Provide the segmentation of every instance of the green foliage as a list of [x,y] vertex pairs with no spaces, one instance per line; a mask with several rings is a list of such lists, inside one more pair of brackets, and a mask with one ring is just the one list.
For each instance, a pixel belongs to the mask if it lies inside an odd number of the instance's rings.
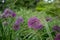
[[[55,36],[56,33],[54,32],[52,28],[53,28],[54,25],[60,25],[60,21],[59,18],[54,17],[56,16],[60,17],[60,6],[59,5],[60,3],[55,2],[51,3],[46,3],[42,1],[38,2],[36,7],[34,4],[35,0],[15,0],[17,1],[13,0],[6,0],[6,3],[2,4],[4,5],[1,10],[2,12],[7,6],[8,7],[16,12],[17,16],[22,16],[24,18],[24,22],[25,23],[21,24],[20,29],[21,30],[15,31],[14,32],[11,25],[13,25],[15,20],[13,19],[15,18],[7,18],[7,20],[9,23],[9,25],[7,26],[3,26],[2,23],[4,19],[0,19],[0,40],[3,40],[1,39],[6,40],[18,40],[16,39],[21,40],[53,40]],[[39,18],[43,25],[44,26],[42,30],[35,30],[28,28],[27,22],[30,17],[32,17],[35,16]],[[51,17],[52,19],[52,21],[48,22],[46,22],[46,17]],[[24,7],[32,7],[30,8],[37,7],[34,9],[27,9]],[[1,11],[0,13],[2,13]],[[37,11],[36,12],[36,10],[37,10]],[[3,9],[3,10],[2,10],[2,9]]]
[[38,1],[40,0],[35,1],[37,0],[17,0],[15,4],[15,5],[19,7],[23,6],[26,7],[35,7],[37,3],[37,1]]
[[13,0],[6,0],[3,4],[1,0],[0,7],[1,11],[5,9],[5,8],[9,8],[13,9],[15,7],[14,4],[15,1]]
[[[47,15],[47,14],[43,12],[39,12],[30,10],[27,11],[27,9],[19,9],[21,10],[17,12],[17,14],[23,16],[25,21],[23,26],[21,28],[21,33],[19,34],[21,39],[21,40],[45,40],[46,38],[46,40],[50,39],[53,40],[55,35],[56,34],[52,34],[54,33],[52,30],[53,25],[59,24],[59,22],[55,22],[60,20],[56,20],[55,17],[52,17],[53,22],[52,20],[52,22],[47,22],[45,21],[45,17],[50,16],[51,18],[51,15]],[[32,29],[29,29],[27,23],[28,19],[33,16],[34,16],[35,16],[39,18],[44,25],[44,28],[42,30],[38,30],[36,31]],[[22,37],[23,38],[21,38],[21,37]]]
[[60,18],[60,9],[59,4],[60,4],[58,0],[55,1],[51,3],[48,3],[47,1],[47,3],[43,1],[40,1],[37,5],[36,9],[37,11],[41,11],[45,12],[50,15],[51,14],[53,16],[59,16]]
[[52,3],[47,3],[43,1],[40,1],[37,5],[36,9],[42,11],[51,10],[49,9],[54,9],[55,7],[56,6]]
[[[15,9],[18,8],[19,9],[20,7],[26,7],[26,8],[35,8],[37,4],[37,3],[39,0],[6,0],[4,4],[1,3],[1,7],[0,8],[4,10],[6,8],[8,7],[8,8]],[[2,7],[2,8],[1,7]]]

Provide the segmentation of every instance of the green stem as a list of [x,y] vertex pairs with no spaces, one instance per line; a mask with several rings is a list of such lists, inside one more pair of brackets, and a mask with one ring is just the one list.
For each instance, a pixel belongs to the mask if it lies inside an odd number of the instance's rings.
[[49,36],[51,40],[53,40],[53,38],[49,29],[49,27],[47,23],[45,21],[45,28],[47,32],[47,33]]
[[44,25],[48,35],[49,35],[50,39],[53,40],[53,38],[51,34],[51,32],[48,25],[48,21],[47,23],[45,19],[46,14],[46,12],[44,18],[43,16]]

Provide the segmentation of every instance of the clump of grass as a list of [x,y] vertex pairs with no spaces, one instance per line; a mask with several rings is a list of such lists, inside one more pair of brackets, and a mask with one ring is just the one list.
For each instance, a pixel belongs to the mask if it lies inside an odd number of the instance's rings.
[[[41,12],[38,12],[38,11],[34,11],[30,9],[20,8],[18,11],[17,10],[14,11],[17,13],[17,16],[22,16],[24,18],[24,21],[23,24],[20,25],[20,29],[16,31],[14,31],[13,29],[11,29],[12,27],[11,26],[13,23],[11,21],[16,21],[10,18],[8,20],[9,21],[9,25],[7,27],[5,27],[1,23],[3,23],[1,22],[3,20],[1,19],[1,21],[0,21],[0,26],[1,26],[5,28],[3,29],[4,31],[1,30],[1,32],[0,32],[2,34],[3,33],[4,35],[2,35],[2,36],[0,35],[3,39],[6,39],[6,40],[9,39],[9,40],[12,39],[12,40],[18,39],[18,40],[48,40],[49,39],[49,40],[54,40],[55,35],[53,34],[54,31],[52,29],[54,25],[59,24],[60,23],[58,19],[56,19],[56,18],[51,16],[51,15],[48,15],[46,12],[42,11]],[[36,16],[41,22],[43,24],[43,28],[41,30],[35,30],[28,27],[28,19],[31,18],[31,17]],[[51,17],[52,18],[52,20],[48,22],[48,21],[46,21],[46,17]],[[56,21],[58,21],[56,22]],[[10,25],[10,24],[12,24]],[[7,31],[5,32],[5,31]],[[6,35],[4,36],[4,35]],[[15,19],[15,18],[14,18]],[[7,33],[7,34],[6,34]],[[52,34],[53,34],[53,35]],[[2,36],[3,36],[3,37]],[[7,38],[8,37],[8,38]]]

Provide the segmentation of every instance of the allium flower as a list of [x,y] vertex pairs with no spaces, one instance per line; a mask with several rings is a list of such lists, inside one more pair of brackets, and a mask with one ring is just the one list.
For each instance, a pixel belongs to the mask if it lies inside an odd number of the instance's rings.
[[57,34],[54,40],[60,40],[60,33],[58,34]]
[[46,16],[46,21],[51,21],[52,19],[53,18],[47,17]]
[[41,29],[43,26],[40,22],[40,20],[38,18],[34,17],[33,17],[28,20],[28,24],[29,28],[37,29]]
[[10,17],[8,16],[15,17],[16,16],[15,12],[14,12],[11,10],[7,8],[3,11],[5,12],[1,15],[4,17]]
[[22,17],[18,17],[15,23],[18,24],[23,23],[23,21],[24,21]]
[[17,15],[14,13],[13,12],[12,17],[15,17]]
[[60,33],[60,27],[57,25],[53,27],[54,32],[55,31],[59,31]]
[[20,29],[20,25],[14,24],[13,29],[15,30],[19,30]]
[[20,24],[23,23],[23,18],[22,17],[18,17],[18,18],[14,24],[13,29],[15,30],[19,30],[20,28]]

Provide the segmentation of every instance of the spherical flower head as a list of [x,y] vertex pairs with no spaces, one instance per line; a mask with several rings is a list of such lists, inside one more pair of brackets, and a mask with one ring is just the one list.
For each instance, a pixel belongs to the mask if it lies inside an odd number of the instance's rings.
[[24,21],[22,17],[18,17],[15,23],[16,24],[24,23],[22,22]]
[[9,14],[8,13],[10,9],[6,8],[4,11],[5,14]]
[[33,17],[28,20],[28,24],[29,28],[37,29],[41,29],[42,28],[42,24],[41,24],[39,19],[37,17]]
[[58,34],[57,34],[54,40],[60,40],[60,33]]
[[16,14],[14,13],[13,12],[12,17],[16,17]]
[[41,24],[37,25],[31,27],[34,29],[39,29],[37,30],[42,29],[43,25]]
[[10,14],[4,14],[3,12],[2,17],[2,18],[6,18],[10,16]]
[[14,24],[13,29],[15,30],[19,30],[20,29],[20,25]]
[[53,28],[54,31],[56,31],[60,32],[60,27],[57,25],[56,24]]
[[3,16],[6,17],[11,17],[9,16],[14,17],[16,16],[16,13],[11,10],[7,8],[6,8],[3,13]]
[[19,30],[20,28],[20,24],[23,23],[23,18],[22,17],[18,17],[15,23],[14,24],[13,29],[15,30]]

